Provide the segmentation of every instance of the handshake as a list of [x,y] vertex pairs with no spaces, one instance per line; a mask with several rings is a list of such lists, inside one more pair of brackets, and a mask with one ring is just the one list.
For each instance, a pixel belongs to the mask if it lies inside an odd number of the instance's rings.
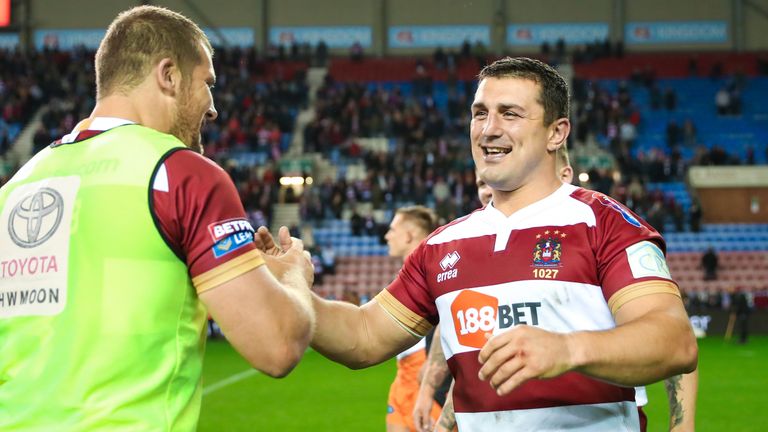
[[[266,264],[270,271],[275,277],[289,288],[310,289],[314,280],[314,269],[309,252],[305,250],[302,240],[291,236],[287,227],[282,226],[278,233],[278,241],[275,240],[266,227],[262,226],[255,232],[254,241],[258,249],[262,252]],[[304,282],[300,282],[297,278],[303,278]]]

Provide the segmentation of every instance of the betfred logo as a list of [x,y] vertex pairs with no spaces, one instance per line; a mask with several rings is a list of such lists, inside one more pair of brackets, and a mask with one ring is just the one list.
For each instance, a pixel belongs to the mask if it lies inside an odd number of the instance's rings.
[[254,242],[254,237],[253,232],[247,231],[231,234],[226,238],[216,243],[213,248],[214,257],[219,258],[242,247],[247,244]]
[[211,236],[214,241],[217,242],[223,238],[228,236],[234,233],[247,231],[252,233],[255,231],[249,222],[243,219],[232,219],[216,222],[208,225],[208,229]]
[[486,342],[485,333],[492,332],[496,326],[498,306],[498,298],[470,290],[464,290],[455,298],[451,306],[451,312],[458,341],[461,345],[477,348],[482,348]]

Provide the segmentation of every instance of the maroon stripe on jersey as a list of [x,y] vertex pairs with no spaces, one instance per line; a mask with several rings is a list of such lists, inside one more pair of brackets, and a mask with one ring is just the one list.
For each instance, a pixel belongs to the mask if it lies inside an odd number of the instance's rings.
[[570,196],[590,206],[595,214],[597,224],[594,239],[596,260],[600,264],[597,268],[598,276],[606,301],[615,293],[625,287],[634,283],[646,280],[664,279],[656,276],[637,278],[632,272],[625,249],[641,241],[649,241],[655,243],[663,253],[666,249],[665,243],[661,235],[642,219],[624,206],[611,198],[593,191],[583,189],[579,189]]
[[454,394],[454,404],[455,412],[486,412],[555,407],[588,404],[608,403],[635,400],[634,388],[627,388],[605,383],[572,371],[552,379],[539,379],[528,381],[508,395],[502,397],[497,395],[488,382],[479,380],[478,375],[480,367],[477,350],[455,355],[447,361],[455,379]]
[[[443,243],[427,245],[424,264],[425,276],[430,286],[435,288],[434,297],[450,292],[462,289],[500,284],[517,281],[540,280],[564,281],[599,285],[592,239],[592,229],[582,222],[572,225],[560,226],[546,226],[516,230],[512,231],[505,249],[494,252],[495,235],[488,235],[471,238],[459,239]],[[461,258],[450,268],[443,269],[440,262],[445,257],[455,256],[456,252]]]

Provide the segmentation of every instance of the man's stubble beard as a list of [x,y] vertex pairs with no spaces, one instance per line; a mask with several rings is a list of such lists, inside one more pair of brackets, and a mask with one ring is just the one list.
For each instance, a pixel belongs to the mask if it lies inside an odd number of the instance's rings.
[[189,148],[203,155],[203,147],[201,141],[201,135],[200,131],[203,124],[197,123],[193,117],[193,113],[190,113],[189,102],[191,99],[188,89],[185,89],[182,94],[177,103],[172,126],[169,133],[174,136],[184,143]]

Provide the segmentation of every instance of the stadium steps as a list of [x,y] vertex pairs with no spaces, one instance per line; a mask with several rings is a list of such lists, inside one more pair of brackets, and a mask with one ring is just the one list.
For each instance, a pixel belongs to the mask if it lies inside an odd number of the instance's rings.
[[15,141],[8,152],[5,158],[13,165],[15,164],[20,165],[31,159],[34,146],[33,141],[35,133],[42,124],[42,117],[47,113],[49,109],[48,105],[42,105],[32,117],[31,119],[18,135]]
[[314,102],[316,97],[317,91],[322,85],[324,78],[327,73],[327,69],[322,67],[313,67],[308,69],[307,74],[307,80],[309,99],[308,108],[300,111],[296,117],[292,137],[290,148],[287,156],[295,156],[303,154],[304,144],[304,130],[307,124],[314,120],[316,113],[314,107]]
[[272,223],[269,230],[273,233],[277,233],[281,226],[291,227],[294,226],[300,226],[301,221],[299,209],[299,204],[275,204],[273,208],[273,214]]

